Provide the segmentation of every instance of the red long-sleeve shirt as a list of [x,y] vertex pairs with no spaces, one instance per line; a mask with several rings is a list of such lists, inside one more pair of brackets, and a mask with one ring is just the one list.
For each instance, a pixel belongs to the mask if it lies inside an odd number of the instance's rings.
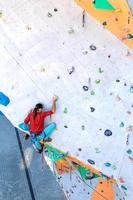
[[36,134],[41,132],[44,128],[44,123],[45,117],[46,117],[53,114],[53,112],[51,111],[46,111],[48,112],[43,112],[37,113],[37,115],[35,119],[34,120],[33,113],[34,112],[30,112],[27,116],[24,121],[25,124],[28,124],[29,122],[30,126],[30,132],[32,132],[36,133]]

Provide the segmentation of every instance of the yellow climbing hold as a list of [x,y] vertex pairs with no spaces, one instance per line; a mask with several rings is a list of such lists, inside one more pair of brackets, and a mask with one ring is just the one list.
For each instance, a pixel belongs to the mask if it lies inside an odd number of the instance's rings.
[[41,72],[45,72],[45,68],[42,66],[41,66],[39,71]]
[[1,10],[0,13],[0,18],[2,18],[3,14]]

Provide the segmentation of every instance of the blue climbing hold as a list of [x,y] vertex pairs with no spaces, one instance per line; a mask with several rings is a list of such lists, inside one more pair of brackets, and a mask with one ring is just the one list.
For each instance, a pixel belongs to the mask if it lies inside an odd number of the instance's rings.
[[112,133],[108,128],[106,131],[105,129],[104,135],[107,136],[111,136],[112,134]]
[[29,131],[29,125],[24,123],[20,123],[22,124],[19,124],[19,128],[20,128],[25,131]]
[[0,104],[5,105],[3,106],[7,106],[10,102],[10,100],[4,93],[0,92]]
[[130,86],[130,92],[133,93],[133,86]]
[[130,149],[128,149],[127,152],[128,154],[132,154],[132,150]]
[[111,165],[111,164],[107,162],[108,163],[104,163],[104,164],[106,167],[110,167]]
[[121,185],[121,187],[123,190],[127,190],[127,187],[123,185]]
[[124,128],[124,123],[122,121],[120,124],[121,129],[123,126]]
[[133,35],[132,34],[128,34],[127,37],[129,39],[133,39]]

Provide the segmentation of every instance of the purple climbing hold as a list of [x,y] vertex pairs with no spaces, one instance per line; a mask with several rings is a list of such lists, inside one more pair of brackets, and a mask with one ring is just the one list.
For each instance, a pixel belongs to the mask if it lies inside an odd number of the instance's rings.
[[96,163],[92,160],[90,159],[89,159],[88,158],[88,162],[93,165]]
[[0,104],[5,105],[3,106],[7,106],[10,102],[10,100],[4,93],[0,92]]
[[112,133],[108,128],[106,131],[105,129],[104,135],[107,136],[111,136],[112,134]]

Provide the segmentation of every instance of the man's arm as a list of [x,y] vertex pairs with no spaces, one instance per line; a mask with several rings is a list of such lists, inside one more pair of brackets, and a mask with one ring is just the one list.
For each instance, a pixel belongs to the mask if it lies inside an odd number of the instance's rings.
[[52,109],[51,109],[54,114],[56,111],[56,106],[57,96],[53,96],[53,100],[52,98],[53,102],[52,105]]

